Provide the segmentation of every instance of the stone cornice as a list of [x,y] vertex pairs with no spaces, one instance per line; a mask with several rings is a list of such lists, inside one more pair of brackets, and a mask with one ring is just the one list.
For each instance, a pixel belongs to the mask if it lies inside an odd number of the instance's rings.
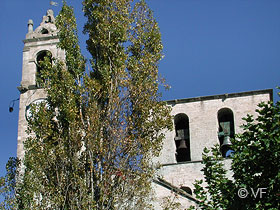
[[24,44],[29,43],[41,41],[45,41],[54,39],[58,39],[58,36],[56,35],[52,36],[48,36],[42,37],[44,36],[35,38],[27,39],[23,40],[23,42]]
[[250,91],[245,92],[233,93],[216,95],[199,97],[189,98],[184,99],[180,99],[170,100],[166,101],[168,105],[173,105],[182,103],[186,103],[202,101],[220,99],[225,100],[228,98],[232,98],[239,97],[256,95],[265,94],[269,94],[270,98],[270,101],[273,101],[273,89],[266,89],[262,90]]

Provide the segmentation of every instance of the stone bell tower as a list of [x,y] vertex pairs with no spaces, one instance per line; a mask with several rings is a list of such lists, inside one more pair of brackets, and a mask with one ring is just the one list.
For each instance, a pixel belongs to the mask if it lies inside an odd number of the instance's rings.
[[57,34],[58,31],[55,25],[55,19],[54,14],[52,10],[48,10],[46,14],[43,18],[41,24],[33,31],[33,21],[31,20],[28,21],[28,32],[24,41],[22,72],[22,78],[21,83],[18,89],[20,92],[19,117],[18,126],[18,134],[17,157],[22,159],[24,155],[23,143],[27,136],[26,132],[27,126],[27,119],[29,105],[33,103],[37,103],[43,100],[46,96],[45,90],[38,85],[37,78],[40,77],[40,61],[43,61],[46,56],[56,58],[63,59],[65,55],[64,51],[56,47],[59,40]]

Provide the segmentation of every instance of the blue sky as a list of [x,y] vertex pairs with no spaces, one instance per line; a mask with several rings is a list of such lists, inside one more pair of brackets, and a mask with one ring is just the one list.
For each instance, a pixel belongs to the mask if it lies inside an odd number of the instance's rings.
[[[274,100],[278,99],[275,87],[280,84],[280,0],[275,0],[147,0],[152,9],[161,29],[165,58],[161,61],[159,70],[171,86],[171,90],[162,94],[164,100],[246,91],[273,88],[274,92]],[[27,25],[28,19],[33,19],[35,28],[40,24],[42,17],[50,7],[48,0],[1,0],[0,27],[0,63],[2,78],[0,85],[1,100],[0,105],[1,118],[0,125],[1,138],[0,147],[0,175],[5,174],[5,164],[10,156],[16,156],[18,109],[18,103],[15,104],[14,113],[9,113],[8,109],[10,101],[19,97],[19,91],[15,88],[19,85],[21,80],[23,40],[27,31]],[[81,9],[81,1],[75,0],[66,1],[74,7],[79,26],[81,44],[84,53],[88,58],[85,48],[85,42],[86,36],[81,33],[84,19]],[[58,0],[60,7],[51,7],[57,15],[62,2]]]

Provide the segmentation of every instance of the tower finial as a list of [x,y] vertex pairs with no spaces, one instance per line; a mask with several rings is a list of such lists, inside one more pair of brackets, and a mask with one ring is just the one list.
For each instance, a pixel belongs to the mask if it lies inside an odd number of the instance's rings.
[[31,19],[29,19],[28,24],[28,33],[29,33],[33,32],[33,20]]
[[47,10],[46,16],[43,16],[43,19],[41,24],[51,23],[55,23],[54,13],[53,10],[49,9],[50,10]]

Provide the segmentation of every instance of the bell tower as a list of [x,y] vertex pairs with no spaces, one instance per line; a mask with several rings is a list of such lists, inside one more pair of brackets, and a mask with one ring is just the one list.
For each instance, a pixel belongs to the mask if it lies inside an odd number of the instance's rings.
[[24,155],[24,148],[23,143],[27,136],[26,132],[27,126],[27,110],[30,104],[43,100],[46,96],[44,89],[40,87],[37,80],[40,75],[40,61],[44,60],[45,56],[58,58],[59,59],[64,59],[65,55],[64,51],[58,48],[57,45],[59,41],[57,33],[59,33],[55,25],[55,19],[54,14],[52,10],[48,10],[46,14],[43,18],[41,24],[33,31],[33,21],[31,20],[28,21],[28,32],[24,41],[22,72],[22,78],[21,83],[18,89],[20,92],[19,115],[18,128],[18,133],[17,156],[18,158],[22,159]]

